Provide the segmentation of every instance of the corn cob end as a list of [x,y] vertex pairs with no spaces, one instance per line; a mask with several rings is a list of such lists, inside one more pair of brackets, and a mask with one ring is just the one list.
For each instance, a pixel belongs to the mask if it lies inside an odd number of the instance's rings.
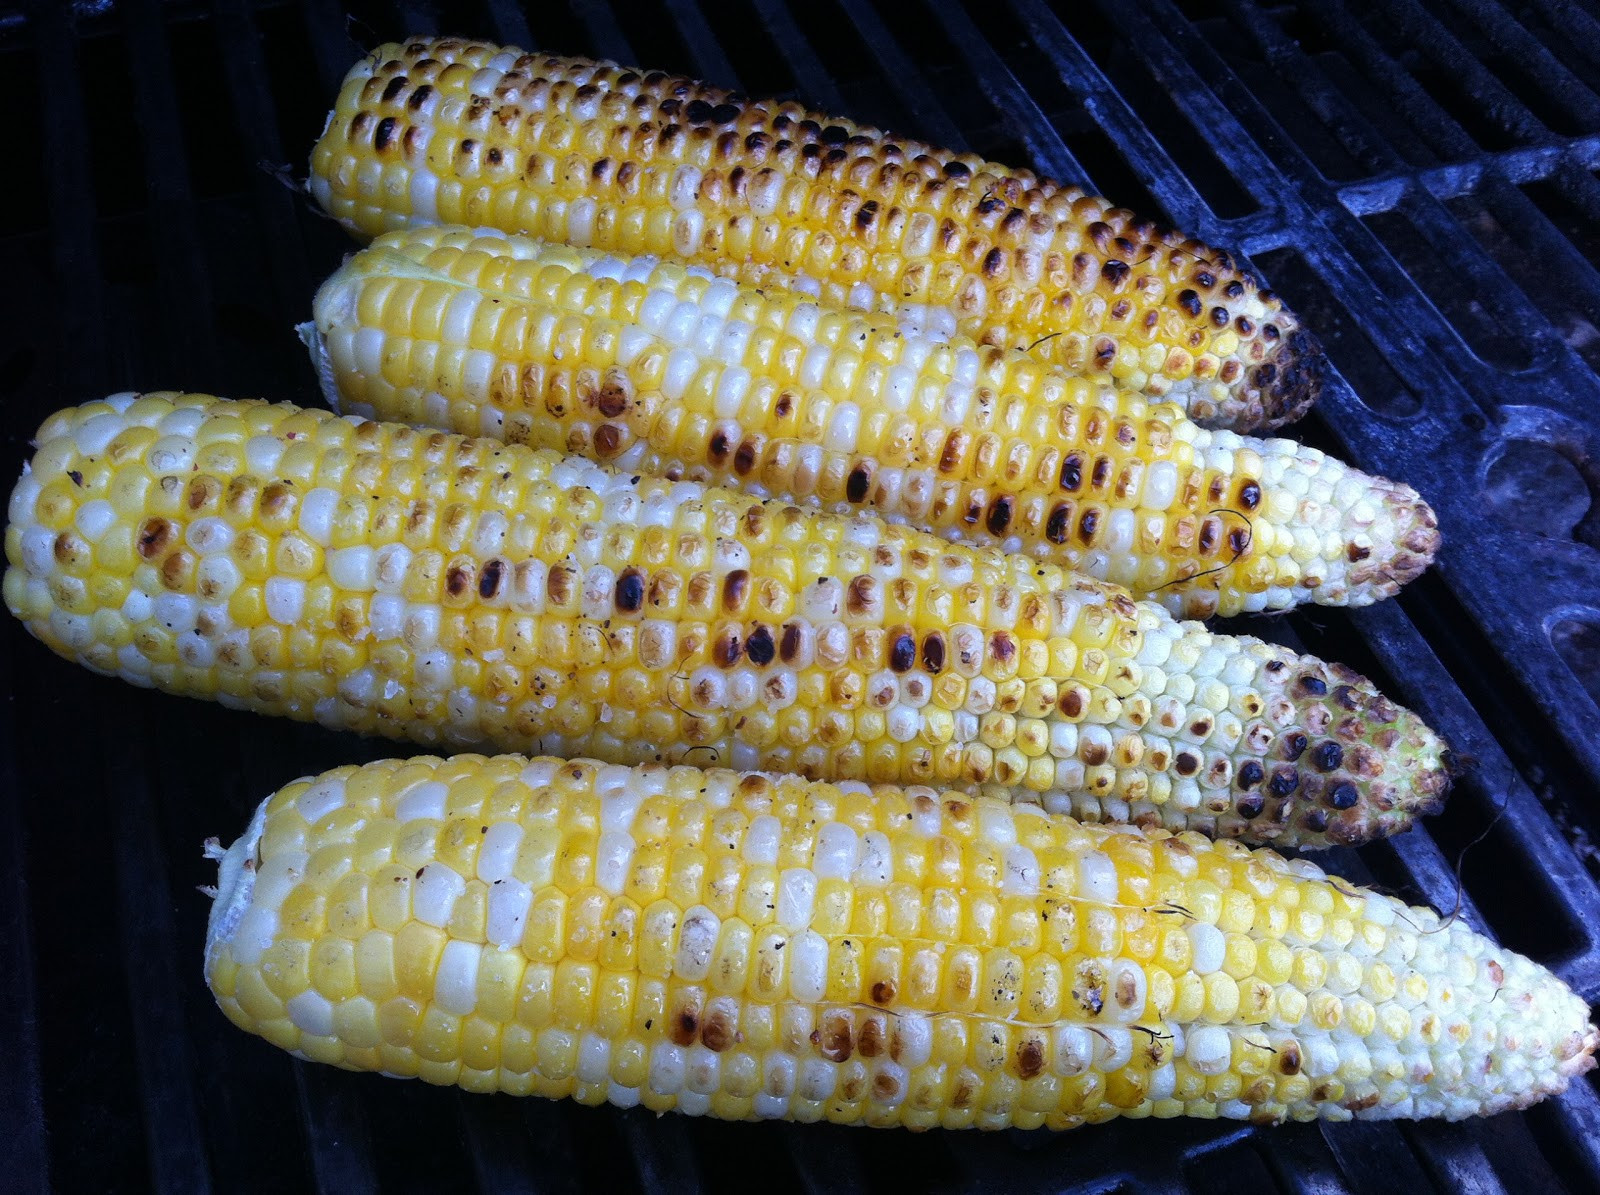
[[[1250,411],[1251,421],[1232,420],[1223,425],[1260,430],[1270,430],[1300,420],[1317,400],[1328,375],[1328,360],[1317,337],[1305,328],[1298,328],[1279,339],[1280,351],[1247,371],[1245,392],[1253,396],[1252,407],[1259,407],[1259,414],[1254,410]],[[1279,314],[1280,323],[1289,318],[1286,311]]]

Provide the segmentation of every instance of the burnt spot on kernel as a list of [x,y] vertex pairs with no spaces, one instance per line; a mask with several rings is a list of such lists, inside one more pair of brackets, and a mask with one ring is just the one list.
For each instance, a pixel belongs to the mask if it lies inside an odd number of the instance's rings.
[[996,631],[991,635],[989,645],[991,657],[997,662],[1003,664],[1007,663],[1017,655],[1017,643],[1007,631]]
[[1192,776],[1198,772],[1201,761],[1199,756],[1187,751],[1181,751],[1174,757],[1173,769],[1180,776]]
[[1043,1048],[1037,1039],[1028,1037],[1019,1044],[1017,1052],[1017,1064],[1019,1076],[1024,1079],[1031,1079],[1042,1073],[1045,1061]]
[[695,1041],[700,1027],[698,1013],[694,1007],[684,1007],[679,1012],[672,1025],[671,1037],[675,1044],[689,1046]]
[[719,465],[725,461],[731,448],[729,439],[725,431],[719,428],[713,431],[708,443],[708,451],[712,463]]
[[1265,805],[1265,799],[1259,794],[1249,794],[1239,799],[1235,805],[1235,809],[1238,815],[1247,820],[1254,819],[1262,813]]
[[1307,811],[1301,820],[1303,828],[1314,834],[1321,834],[1328,829],[1329,819],[1325,811],[1315,808]]
[[153,517],[145,521],[141,526],[138,539],[138,549],[140,556],[147,560],[159,558],[176,539],[176,532],[172,524],[163,518]]
[[1221,521],[1213,517],[1208,517],[1202,523],[1199,531],[1197,543],[1198,551],[1203,555],[1208,555],[1215,549],[1221,530]]
[[1247,511],[1256,509],[1259,505],[1261,498],[1261,491],[1259,485],[1253,480],[1247,480],[1239,487],[1238,500],[1241,506]]
[[1012,498],[1008,495],[1001,495],[992,503],[987,515],[986,526],[990,534],[999,537],[1005,534],[1010,525],[1013,508]]
[[1102,266],[1101,273],[1103,278],[1114,288],[1120,285],[1130,272],[1130,266],[1121,260],[1113,259],[1108,261]]
[[627,405],[627,394],[625,388],[615,381],[607,381],[600,389],[597,396],[597,406],[601,414],[607,418],[614,418],[622,414]]
[[916,658],[916,642],[914,636],[908,631],[903,631],[895,637],[890,647],[889,656],[889,666],[892,671],[902,673],[909,671],[914,665]]
[[794,408],[794,395],[786,391],[780,395],[776,402],[774,409],[775,415],[780,419],[787,418],[792,412]]
[[1248,791],[1261,783],[1265,775],[1263,767],[1257,760],[1247,760],[1239,767],[1236,777],[1238,785],[1242,790]]
[[1061,488],[1068,491],[1077,491],[1081,486],[1082,482],[1083,458],[1079,453],[1069,453],[1064,457],[1061,468],[1059,480]]
[[801,630],[799,624],[793,622],[785,624],[779,644],[779,656],[785,663],[792,662],[798,655],[801,643]]
[[735,454],[734,463],[734,470],[742,476],[749,474],[755,466],[756,460],[756,447],[747,440],[741,443]]
[[968,178],[971,172],[966,165],[958,161],[947,161],[942,167],[944,174],[952,178]]
[[623,431],[617,425],[610,423],[604,423],[597,428],[594,434],[594,446],[597,453],[603,457],[610,457],[616,455],[623,445]]
[[846,494],[847,500],[854,504],[859,504],[865,500],[871,480],[871,472],[869,466],[863,462],[853,467],[846,480]]
[[1277,1064],[1281,1073],[1288,1076],[1297,1075],[1300,1071],[1302,1063],[1301,1054],[1298,1044],[1291,1040],[1284,1043],[1277,1056]]
[[734,569],[729,572],[723,582],[722,601],[724,609],[732,611],[742,608],[749,594],[750,573],[744,569]]
[[1064,544],[1069,539],[1072,510],[1071,505],[1062,503],[1054,507],[1047,518],[1045,532],[1046,537],[1051,543]]
[[1297,761],[1310,744],[1306,735],[1298,731],[1294,731],[1285,735],[1281,743],[1281,757],[1290,762]]
[[1315,676],[1307,674],[1301,676],[1298,683],[1302,691],[1311,697],[1321,697],[1326,695],[1328,690],[1326,682]]
[[1285,765],[1274,768],[1267,785],[1267,791],[1272,795],[1278,797],[1288,797],[1300,786],[1300,776],[1298,770],[1294,766]]
[[776,650],[771,630],[765,624],[757,624],[746,639],[744,649],[747,656],[756,666],[765,666],[773,660]]
[[922,658],[924,666],[929,673],[937,675],[943,670],[946,660],[946,647],[943,633],[935,631],[928,634],[924,639],[922,646]]
[[718,635],[712,649],[712,658],[717,667],[730,668],[738,662],[744,651],[737,631],[730,628]]
[[406,84],[406,79],[404,75],[395,75],[390,81],[383,91],[381,96],[382,102],[391,103],[403,92]]
[[479,577],[478,590],[481,598],[489,600],[499,595],[504,586],[508,570],[505,561],[495,558],[485,563]]
[[414,91],[407,103],[407,107],[414,111],[419,111],[433,95],[434,90],[431,84],[423,84]]
[[1323,772],[1331,772],[1340,766],[1343,761],[1344,753],[1342,746],[1334,740],[1325,740],[1317,745],[1312,752],[1311,760],[1314,767]]
[[1199,317],[1202,312],[1202,303],[1197,293],[1192,289],[1185,288],[1177,295],[1177,302],[1190,317]]
[[897,986],[893,979],[885,979],[874,983],[871,990],[871,997],[874,1003],[885,1005],[892,1003],[897,996]]
[[618,578],[615,589],[614,602],[618,612],[631,613],[640,610],[643,604],[645,588],[642,574],[637,569],[626,569]]
[[1098,489],[1103,489],[1110,478],[1112,463],[1109,457],[1102,455],[1097,457],[1091,471],[1091,488]]
[[1092,545],[1094,541],[1098,528],[1100,516],[1098,511],[1092,508],[1084,511],[1079,521],[1078,534],[1080,541],[1086,545]]
[[1348,781],[1342,781],[1332,786],[1326,794],[1325,801],[1334,809],[1344,811],[1352,808],[1359,802],[1359,792],[1355,785]]
[[446,592],[453,597],[459,597],[467,593],[472,586],[472,571],[469,565],[453,564],[448,569],[446,575]]
[[398,122],[394,117],[384,117],[378,123],[375,130],[373,139],[374,149],[381,152],[393,141]]

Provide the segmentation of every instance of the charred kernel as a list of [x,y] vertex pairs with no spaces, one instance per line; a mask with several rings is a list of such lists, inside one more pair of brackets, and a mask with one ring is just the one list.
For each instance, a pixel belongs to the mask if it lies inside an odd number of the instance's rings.
[[446,576],[446,591],[451,596],[458,597],[463,595],[471,588],[472,580],[472,571],[470,567],[459,564],[454,564],[449,567]]
[[866,498],[871,478],[870,467],[863,463],[855,466],[848,475],[846,483],[846,494],[847,500],[853,503],[862,503]]
[[988,512],[986,525],[990,534],[999,537],[1005,534],[1010,524],[1013,505],[1012,499],[1008,494],[999,497],[992,503]]
[[792,622],[784,625],[779,645],[779,653],[781,658],[785,663],[792,662],[798,655],[801,643],[801,629],[799,624]]
[[726,458],[731,448],[730,442],[726,432],[719,428],[713,432],[709,440],[708,449],[712,463],[721,464]]
[[1086,545],[1092,545],[1099,525],[1099,513],[1093,509],[1085,510],[1079,521],[1078,535],[1080,540]]
[[392,103],[403,91],[407,82],[403,75],[396,75],[383,90],[381,98],[384,103]]
[[1299,686],[1308,696],[1319,697],[1326,695],[1327,691],[1326,681],[1309,674],[1299,677]]
[[1281,334],[1276,324],[1268,323],[1262,327],[1262,334],[1264,338],[1270,341],[1277,340]]
[[642,608],[644,597],[644,583],[642,573],[633,569],[627,569],[619,576],[615,588],[614,604],[620,612],[629,613],[637,611]]
[[748,596],[750,585],[750,573],[744,569],[734,569],[729,572],[724,580],[722,590],[722,603],[725,610],[734,611],[742,608]]
[[373,141],[375,150],[380,151],[384,150],[393,139],[398,123],[394,117],[385,117],[378,122],[374,135]]
[[1173,763],[1174,771],[1181,776],[1192,776],[1199,770],[1201,760],[1197,755],[1187,751],[1180,751],[1175,757]]
[[434,90],[430,84],[423,84],[413,92],[406,105],[413,111],[419,111],[433,95]]
[[1207,518],[1202,523],[1199,533],[1197,546],[1200,553],[1204,555],[1209,554],[1214,550],[1221,532],[1221,525],[1220,520],[1213,518]]
[[774,410],[776,417],[780,419],[786,418],[792,413],[794,405],[794,395],[786,391],[780,395],[775,405]]
[[1281,757],[1290,762],[1296,762],[1305,751],[1308,745],[1308,739],[1306,735],[1297,731],[1292,731],[1285,735],[1281,741]]
[[1016,642],[1010,634],[1004,631],[995,631],[990,638],[989,647],[991,658],[1002,664],[1007,663],[1017,655],[1017,647]]
[[1264,798],[1259,794],[1251,794],[1240,798],[1236,803],[1235,808],[1238,815],[1248,820],[1258,817],[1263,811],[1265,804]]
[[1070,491],[1075,491],[1079,489],[1082,483],[1082,475],[1083,459],[1078,453],[1068,453],[1063,460],[1060,472],[1060,488]]
[[1198,294],[1192,289],[1185,288],[1178,294],[1177,301],[1187,314],[1194,318],[1201,315],[1203,308]]
[[1312,808],[1306,812],[1301,821],[1302,826],[1311,833],[1318,834],[1325,832],[1328,828],[1329,822],[1326,812],[1317,808]]
[[1241,282],[1237,280],[1232,280],[1225,285],[1224,290],[1225,295],[1230,299],[1237,299],[1243,296],[1245,288]]
[[711,120],[713,109],[712,105],[703,100],[698,100],[689,101],[683,112],[686,119],[694,123],[706,123]]
[[505,561],[497,558],[485,563],[479,577],[478,588],[480,597],[487,600],[497,596],[501,589],[508,570]]
[[1102,267],[1101,273],[1103,278],[1114,287],[1121,284],[1130,272],[1129,264],[1120,260],[1113,259],[1106,262]]
[[756,448],[749,440],[742,442],[735,455],[734,462],[735,471],[742,476],[750,473],[756,464]]
[[1274,769],[1268,782],[1267,790],[1271,795],[1279,797],[1286,797],[1290,795],[1299,787],[1300,777],[1297,768],[1286,765]]
[[729,103],[724,103],[715,107],[711,112],[710,117],[711,123],[718,124],[726,124],[735,121],[739,114],[739,109],[736,105]]
[[138,541],[138,549],[140,556],[148,560],[160,557],[177,537],[173,525],[164,518],[154,517],[146,520],[141,526]]
[[1210,314],[1213,325],[1219,328],[1227,327],[1232,317],[1226,307],[1217,306],[1212,309]]
[[713,647],[712,654],[713,663],[722,668],[729,668],[738,662],[744,652],[737,631],[730,628],[719,635]]
[[894,640],[890,648],[889,659],[889,667],[896,672],[906,672],[912,668],[916,659],[916,640],[910,632],[902,632]]
[[924,639],[922,646],[922,658],[924,666],[929,673],[937,675],[944,669],[946,657],[946,648],[943,634],[936,631],[928,634]]
[[1070,687],[1061,692],[1056,706],[1064,716],[1070,719],[1078,718],[1083,713],[1086,706],[1085,699],[1082,691],[1078,688]]
[[1103,489],[1110,478],[1112,463],[1109,457],[1102,455],[1097,457],[1092,469],[1090,484],[1092,489]]
[[1246,760],[1239,768],[1236,774],[1236,779],[1239,787],[1247,791],[1260,784],[1264,777],[1264,770],[1261,764],[1254,760]]
[[752,662],[759,666],[765,666],[773,660],[776,649],[771,631],[765,624],[757,624],[751,631],[744,644],[745,653]]
[[1261,499],[1261,491],[1259,485],[1254,480],[1247,480],[1240,487],[1238,493],[1238,500],[1241,506],[1247,511],[1252,511],[1258,507]]
[[593,441],[596,452],[603,457],[610,457],[616,455],[623,445],[623,432],[616,424],[605,423],[596,429]]
[[1253,335],[1255,330],[1255,326],[1251,320],[1245,316],[1241,315],[1235,319],[1235,326],[1240,335],[1247,338]]
[[944,173],[953,178],[965,178],[970,176],[970,170],[966,165],[958,161],[947,161],[942,168]]
[[1229,548],[1235,558],[1242,556],[1249,546],[1251,541],[1251,530],[1247,527],[1238,527],[1229,531],[1228,536]]
[[1343,761],[1344,753],[1342,746],[1334,740],[1325,740],[1317,745],[1312,753],[1312,763],[1319,771],[1329,772],[1338,768]]
[[[1198,286],[1204,289],[1210,289],[1214,287],[1216,283],[1216,278],[1209,270],[1199,270],[1195,275],[1195,280]],[[1263,294],[1261,298],[1265,299],[1267,295]]]
[[1354,807],[1358,803],[1359,793],[1355,785],[1348,781],[1342,781],[1332,786],[1328,791],[1325,798],[1326,802],[1336,810],[1347,810]]
[[1335,687],[1333,691],[1333,697],[1336,703],[1346,710],[1354,711],[1360,708],[1360,695],[1351,685],[1341,684]]
[[985,276],[992,277],[999,275],[1004,268],[1005,260],[1005,253],[1003,249],[995,247],[986,254],[981,267],[981,271]]
[[1067,542],[1070,532],[1072,509],[1069,504],[1058,504],[1051,512],[1047,519],[1045,531],[1046,538],[1052,543],[1061,544]]

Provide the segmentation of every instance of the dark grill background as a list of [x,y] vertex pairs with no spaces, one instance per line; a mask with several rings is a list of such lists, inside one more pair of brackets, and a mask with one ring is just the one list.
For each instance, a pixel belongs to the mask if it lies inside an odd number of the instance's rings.
[[[575,0],[459,6],[284,1],[1,3],[0,382],[8,475],[48,411],[124,388],[181,388],[316,401],[313,379],[290,329],[349,243],[292,188],[347,65],[377,40],[444,30],[681,71],[760,94],[799,95],[829,110],[1079,182],[1245,255],[1323,337],[1344,379],[1294,435],[1417,486],[1439,509],[1448,545],[1441,565],[1394,602],[1356,613],[1314,610],[1246,628],[1356,666],[1450,737],[1477,764],[1427,830],[1326,860],[1342,874],[1451,909],[1463,850],[1461,913],[1600,998],[1594,790],[1600,769],[1600,180],[1600,14],[1567,0],[1252,3],[1001,0],[850,4],[826,0]],[[731,1125],[464,1094],[303,1065],[226,1025],[200,981],[205,836],[237,834],[256,800],[293,776],[398,749],[138,691],[59,662],[7,619],[0,654],[10,714],[0,719],[0,1188],[264,1190],[693,1188],[1284,1189],[1595,1189],[1600,1182],[1600,1101],[1591,1078],[1534,1111],[1481,1123],[1251,1127],[1199,1122],[1124,1122],[1067,1135],[892,1134],[820,1126]]]

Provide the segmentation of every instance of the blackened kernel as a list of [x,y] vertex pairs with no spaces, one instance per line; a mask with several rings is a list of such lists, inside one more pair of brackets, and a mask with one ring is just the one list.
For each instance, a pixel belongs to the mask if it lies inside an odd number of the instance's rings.
[[1066,542],[1070,534],[1071,506],[1067,504],[1058,504],[1051,512],[1047,519],[1045,531],[1046,538],[1052,543],[1061,544]]
[[1212,323],[1219,328],[1227,327],[1232,317],[1226,307],[1217,306],[1212,308],[1210,315]]
[[1084,511],[1079,521],[1078,535],[1080,540],[1086,545],[1092,546],[1098,528],[1099,512],[1092,508]]
[[1297,769],[1292,766],[1285,765],[1274,769],[1267,785],[1267,790],[1271,795],[1279,797],[1286,797],[1293,793],[1300,785],[1300,777]]
[[644,584],[642,574],[635,569],[627,569],[619,576],[615,589],[614,601],[617,609],[625,613],[637,611],[642,607],[644,596]]
[[1180,776],[1192,776],[1199,770],[1201,759],[1191,752],[1181,751],[1175,757],[1173,763],[1173,769]]
[[434,92],[433,87],[429,84],[423,84],[413,92],[406,105],[413,111],[418,111],[425,105]]
[[1313,833],[1321,833],[1327,830],[1329,822],[1326,812],[1320,809],[1312,808],[1306,812],[1302,819],[1302,826],[1307,830]]
[[1333,697],[1336,703],[1346,710],[1354,711],[1360,707],[1360,695],[1352,686],[1345,684],[1336,685],[1333,691]]
[[1284,736],[1281,742],[1281,752],[1282,758],[1290,762],[1297,761],[1307,748],[1308,740],[1306,735],[1298,731],[1292,731]]
[[751,662],[759,666],[765,666],[773,660],[776,649],[771,631],[765,624],[757,624],[746,639],[745,652]]
[[1311,696],[1318,697],[1326,695],[1327,691],[1327,683],[1315,676],[1307,674],[1299,677],[1299,684],[1302,691]]
[[1009,527],[1012,516],[1012,498],[1008,495],[1001,495],[991,504],[987,517],[986,526],[991,535],[998,537],[1004,535]]
[[799,624],[792,622],[784,625],[779,647],[779,653],[782,660],[787,663],[793,661],[798,655],[801,642],[801,629]]
[[499,165],[503,159],[503,151],[498,147],[491,146],[486,152],[486,160],[489,165],[494,166]]
[[1263,337],[1268,340],[1277,340],[1280,335],[1280,331],[1276,325],[1270,323],[1263,326],[1262,331]]
[[1235,559],[1243,555],[1249,546],[1251,538],[1251,529],[1247,527],[1237,527],[1230,530],[1228,534],[1228,540],[1229,548]]
[[1347,780],[1332,786],[1327,793],[1325,799],[1330,806],[1338,810],[1347,810],[1354,807],[1359,802],[1359,792],[1355,785]]
[[713,106],[703,100],[693,100],[688,103],[684,110],[685,117],[690,121],[696,123],[706,123],[712,118]]
[[863,462],[853,467],[846,480],[846,498],[852,503],[862,503],[866,498],[871,478],[870,467]]
[[903,673],[910,670],[915,663],[916,657],[916,640],[909,632],[903,632],[896,637],[891,645],[889,655],[889,666],[892,671]]
[[1311,759],[1313,764],[1320,772],[1331,772],[1340,766],[1343,760],[1343,747],[1337,742],[1330,739],[1320,743],[1313,749]]
[[843,144],[848,140],[850,135],[847,129],[839,125],[830,125],[821,129],[818,135],[820,140],[825,144],[834,145]]
[[1236,774],[1236,780],[1239,788],[1247,791],[1260,784],[1264,777],[1264,770],[1261,764],[1255,760],[1246,760],[1239,768]]
[[405,75],[396,75],[391,80],[382,93],[382,101],[387,103],[395,100],[405,88],[406,80]]
[[498,593],[507,571],[505,562],[497,558],[486,562],[480,574],[478,586],[480,595],[485,600],[495,597]]
[[725,610],[734,611],[742,608],[750,591],[750,573],[744,569],[734,569],[729,572],[723,582],[722,602]]
[[398,123],[394,117],[385,117],[379,121],[374,134],[374,149],[380,152],[386,148],[393,139]]
[[1097,457],[1091,471],[1090,486],[1094,489],[1103,489],[1109,480],[1112,468],[1111,459],[1107,456],[1102,455]]
[[1082,483],[1082,475],[1083,459],[1078,453],[1068,453],[1063,460],[1060,472],[1060,488],[1070,491],[1075,491],[1079,489]]
[[741,443],[735,454],[734,465],[735,472],[742,476],[748,475],[754,468],[756,461],[756,448],[750,441],[746,440]]
[[1203,289],[1210,289],[1216,285],[1216,277],[1210,272],[1206,270],[1201,270],[1196,273],[1195,278],[1196,283]]
[[713,124],[724,124],[733,122],[738,118],[739,112],[738,106],[730,103],[724,103],[717,106],[711,111],[710,119]]
[[1235,322],[1235,326],[1240,335],[1247,338],[1253,335],[1255,331],[1255,325],[1248,317],[1241,315],[1236,318]]
[[1198,295],[1194,290],[1185,288],[1177,295],[1177,302],[1190,317],[1198,317],[1202,311],[1202,304]]
[[939,632],[931,632],[924,639],[922,646],[922,658],[924,666],[929,673],[937,675],[944,669],[946,657],[946,649],[943,634]]
[[970,170],[966,165],[958,161],[949,161],[944,164],[942,169],[945,174],[953,178],[964,178],[970,176]]
[[713,647],[712,654],[713,661],[719,668],[729,668],[736,664],[743,654],[743,649],[738,633],[731,629],[719,636]]
[[728,436],[725,431],[719,428],[712,433],[709,440],[708,449],[712,462],[719,464],[726,459],[731,447]]
[[1253,819],[1262,813],[1265,803],[1264,798],[1257,793],[1240,798],[1235,805],[1235,809],[1238,815],[1246,819]]
[[1241,505],[1247,510],[1253,510],[1259,505],[1261,497],[1261,491],[1259,486],[1253,479],[1245,482],[1240,486],[1238,498]]
[[1230,299],[1237,299],[1243,296],[1244,292],[1244,286],[1239,280],[1232,280],[1225,285],[1224,294]]
[[1102,267],[1101,273],[1103,278],[1114,287],[1121,284],[1130,272],[1130,266],[1121,260],[1113,259],[1106,262]]

